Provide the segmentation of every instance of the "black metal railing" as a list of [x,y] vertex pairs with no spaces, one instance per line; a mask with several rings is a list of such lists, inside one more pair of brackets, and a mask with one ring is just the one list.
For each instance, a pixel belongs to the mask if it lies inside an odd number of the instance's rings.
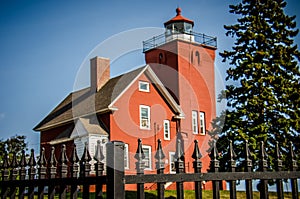
[[217,48],[217,38],[203,34],[194,32],[186,32],[182,33],[178,32],[174,32],[170,34],[168,34],[164,33],[153,37],[145,41],[143,41],[143,52],[145,52],[152,49],[164,44],[173,40],[180,39],[187,41],[199,43],[204,45],[212,47]]
[[182,150],[180,139],[177,140],[175,158],[175,162],[176,174],[165,174],[165,156],[159,139],[155,156],[157,174],[144,174],[145,167],[144,162],[145,156],[142,149],[142,140],[138,139],[138,148],[135,156],[136,162],[136,175],[125,175],[124,166],[124,160],[125,146],[123,142],[115,141],[107,143],[107,166],[106,175],[103,175],[104,168],[102,148],[98,142],[94,159],[95,174],[91,177],[91,158],[86,143],[83,156],[79,160],[75,145],[70,157],[67,157],[66,148],[63,144],[57,161],[54,148],[52,148],[47,161],[45,154],[45,149],[41,150],[39,159],[36,163],[34,151],[31,151],[30,157],[27,161],[24,151],[20,160],[17,161],[15,154],[12,159],[5,157],[1,166],[0,198],[28,198],[32,199],[37,197],[41,199],[47,194],[48,198],[52,199],[57,196],[60,198],[77,198],[79,194],[78,185],[81,189],[82,198],[86,199],[90,197],[90,185],[96,185],[96,198],[103,198],[102,186],[106,184],[106,198],[113,199],[121,199],[125,198],[125,184],[137,184],[137,198],[141,199],[145,198],[144,183],[155,183],[157,186],[157,198],[164,199],[165,183],[170,182],[176,182],[176,191],[178,199],[184,199],[184,182],[194,182],[195,198],[202,199],[202,182],[212,181],[213,189],[213,199],[220,199],[220,181],[229,181],[230,199],[237,199],[236,181],[240,180],[244,180],[247,199],[253,199],[252,180],[260,180],[261,185],[260,192],[260,198],[266,199],[269,198],[267,184],[268,180],[276,180],[277,192],[277,198],[284,198],[283,179],[290,179],[293,199],[298,199],[298,185],[297,181],[300,177],[292,143],[291,144],[289,154],[289,170],[282,171],[283,166],[277,142],[276,154],[274,163],[276,172],[267,171],[268,165],[267,155],[264,148],[264,143],[261,141],[260,154],[259,171],[253,171],[253,166],[247,141],[245,144],[245,170],[242,172],[235,172],[236,163],[234,152],[231,142],[229,148],[228,172],[219,172],[220,164],[218,158],[219,154],[216,149],[216,144],[214,143],[210,156],[211,160],[210,165],[210,169],[208,173],[202,173],[202,164],[201,160],[202,156],[199,149],[197,140],[194,145],[194,151],[192,155],[193,160],[194,173],[184,173],[184,154]]

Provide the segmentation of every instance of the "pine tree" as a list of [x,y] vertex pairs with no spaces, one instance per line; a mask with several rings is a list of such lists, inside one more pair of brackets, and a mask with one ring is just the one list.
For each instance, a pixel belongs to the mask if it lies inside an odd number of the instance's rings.
[[[275,144],[278,140],[285,160],[285,155],[288,150],[289,142],[293,141],[296,150],[300,149],[299,135],[300,131],[300,112],[299,108],[300,102],[300,79],[299,66],[300,54],[296,44],[294,44],[294,39],[298,32],[296,28],[295,16],[289,16],[285,14],[284,9],[287,3],[283,0],[243,0],[236,5],[229,5],[230,12],[239,16],[236,24],[232,25],[224,26],[227,32],[226,35],[234,38],[235,42],[231,50],[220,53],[224,63],[228,62],[230,67],[227,71],[227,75],[226,79],[227,83],[226,89],[219,95],[219,100],[227,100],[227,111],[222,113],[222,115],[214,120],[211,134],[214,139],[218,139],[217,146],[220,153],[226,158],[229,144],[229,140],[233,140],[235,152],[237,153],[238,160],[242,161],[244,146],[244,141],[248,140],[250,149],[253,154],[253,158],[256,163],[258,158],[259,142],[261,141],[265,142],[265,146],[271,162],[275,152]],[[224,169],[227,165],[222,165]]]

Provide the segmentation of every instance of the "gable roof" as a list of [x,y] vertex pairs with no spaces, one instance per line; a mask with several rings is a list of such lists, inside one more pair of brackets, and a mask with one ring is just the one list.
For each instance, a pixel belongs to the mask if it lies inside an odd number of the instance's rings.
[[171,96],[167,90],[152,70],[149,65],[147,65],[132,71],[110,79],[98,92],[91,92],[90,87],[77,91],[71,93],[52,111],[33,129],[36,131],[41,131],[45,130],[68,123],[68,122],[72,122],[76,119],[97,113],[103,113],[118,110],[112,106],[122,95],[135,81],[141,74],[145,73],[155,85],[158,89],[164,98],[166,98],[171,108],[179,115],[183,115],[180,107]]
[[108,133],[103,126],[103,124],[97,120],[98,121],[93,121],[97,119],[94,117],[90,118],[79,118],[75,123],[75,127],[74,125],[70,125],[67,129],[62,132],[56,137],[47,143],[51,145],[58,144],[73,140],[77,138],[85,136],[91,134],[102,136],[108,136]]

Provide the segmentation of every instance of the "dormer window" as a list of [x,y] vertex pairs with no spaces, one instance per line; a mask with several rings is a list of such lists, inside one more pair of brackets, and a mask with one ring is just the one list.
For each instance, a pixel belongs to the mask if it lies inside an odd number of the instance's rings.
[[149,82],[139,81],[139,91],[146,92],[150,92],[150,87]]

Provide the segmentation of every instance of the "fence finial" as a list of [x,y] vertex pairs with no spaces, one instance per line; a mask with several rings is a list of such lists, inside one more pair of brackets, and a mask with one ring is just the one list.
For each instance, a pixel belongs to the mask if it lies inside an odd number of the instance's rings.
[[85,144],[84,152],[80,161],[80,175],[81,177],[85,177],[89,176],[89,172],[91,171],[91,164],[89,162],[91,161],[91,157],[89,153],[88,147],[88,143],[86,141]]
[[252,157],[251,152],[248,145],[248,141],[246,139],[245,141],[245,154],[246,158],[245,156],[246,171],[250,172],[252,169]]
[[22,150],[22,153],[21,158],[19,164],[20,169],[19,170],[20,180],[25,180],[26,174],[26,168],[25,168],[27,165],[26,159],[25,150]]
[[[145,155],[143,151],[142,144],[142,140],[140,139],[138,139],[138,145],[137,150],[135,156],[134,156],[136,160],[137,160],[136,165],[137,174],[144,174],[145,164],[146,163],[142,160],[145,158]],[[138,188],[141,190],[141,187]]]
[[18,168],[17,157],[16,152],[13,152],[13,156],[12,161],[10,167],[11,165],[12,169],[10,173],[10,179],[12,180],[16,180],[16,179],[18,175]]
[[135,157],[135,159],[139,160],[137,161],[144,159],[145,157],[142,147],[142,140],[140,139],[138,139],[138,145],[136,153],[134,157]]
[[36,162],[34,154],[34,150],[32,149],[31,148],[31,153],[28,164],[29,165],[28,172],[29,179],[31,180],[35,178],[35,177],[36,168],[35,170]]
[[63,144],[61,149],[61,153],[59,161],[60,165],[59,166],[60,173],[60,177],[63,178],[67,177],[68,165],[68,160],[66,152],[66,146],[67,145]]
[[21,158],[19,164],[20,167],[26,167],[27,165],[26,159],[25,150],[22,150],[22,153]]
[[181,139],[177,139],[176,148],[175,157],[177,162],[182,162],[184,158],[183,155],[184,157],[181,143]]
[[291,162],[290,169],[292,171],[296,171],[298,167],[297,162],[296,158],[297,159],[293,149],[293,145],[292,141],[290,141],[290,145],[289,156]]
[[194,158],[196,162],[197,160],[202,158],[202,154],[201,153],[198,146],[198,140],[194,140],[194,150],[192,156],[193,160]]
[[10,167],[14,168],[18,167],[17,161],[16,152],[13,152],[13,157],[11,162]]
[[283,165],[282,164],[283,161],[281,160],[282,156],[282,155],[279,148],[279,143],[280,142],[276,141],[275,150],[275,161],[274,159],[275,163],[275,167],[276,171],[280,171]]
[[236,154],[233,149],[233,145],[232,140],[230,140],[229,151],[230,165],[231,171],[234,171],[234,169],[236,166],[236,162],[235,160],[237,156],[236,155]]
[[51,154],[49,160],[49,164],[52,168],[53,166],[56,167],[57,163],[57,161],[55,155],[55,147],[51,147]]
[[101,144],[99,139],[97,142],[96,150],[94,158],[95,161],[96,159],[97,163],[100,163],[105,157],[104,156],[101,147],[102,149]]
[[260,167],[261,171],[265,171],[268,167],[267,158],[268,156],[265,150],[264,146],[264,142],[262,140],[260,143],[261,147],[260,154]]
[[48,164],[49,164],[49,177],[51,178],[55,178],[56,176],[56,171],[57,161],[55,155],[55,147],[52,146],[51,149],[51,153]]
[[60,164],[65,165],[67,164],[69,160],[68,159],[66,152],[66,146],[67,145],[63,144],[61,149],[61,153],[59,161]]
[[72,164],[77,163],[79,162],[79,158],[77,154],[77,149],[75,144],[73,145],[72,156],[70,157],[70,161]]
[[[79,160],[77,153],[76,145],[75,144],[73,145],[72,156],[70,158],[71,165],[70,168],[71,177],[75,178],[79,176],[76,175],[78,175],[79,169],[78,170],[79,166],[78,164]],[[75,189],[74,186],[73,188]]]
[[44,179],[46,176],[46,160],[45,153],[45,149],[46,148],[42,147],[40,152],[40,156],[38,162],[39,167],[38,170],[39,177],[40,179]]
[[30,166],[36,166],[36,162],[34,154],[34,149],[31,149],[31,152],[28,164]]
[[38,162],[39,167],[45,167],[47,163],[47,161],[45,155],[45,149],[43,146],[41,149],[40,156]]
[[155,159],[157,159],[156,166],[156,168],[157,170],[165,168],[164,167],[164,163],[163,159],[165,158],[165,155],[162,149],[161,142],[160,138],[159,140],[158,138],[158,143],[157,150],[155,155]]
[[91,161],[91,157],[88,149],[88,142],[85,142],[85,146],[83,156],[82,154],[81,162],[87,162]]
[[217,141],[213,140],[213,147],[210,154],[211,162],[211,167],[212,171],[213,171],[217,172],[219,168],[219,162],[218,158],[219,156],[218,151],[216,146],[216,142]]
[[1,166],[1,168],[5,168],[3,169],[9,168],[10,163],[9,162],[9,158],[7,153],[5,150],[4,155],[3,162]]

